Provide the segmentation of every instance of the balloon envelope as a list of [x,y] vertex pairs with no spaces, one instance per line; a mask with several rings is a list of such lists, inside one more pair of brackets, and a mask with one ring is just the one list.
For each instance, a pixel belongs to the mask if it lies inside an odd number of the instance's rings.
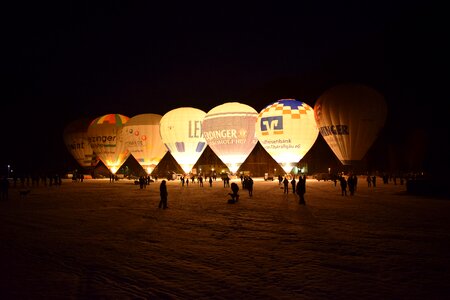
[[322,136],[339,160],[345,165],[350,165],[362,159],[377,137],[385,122],[387,115],[387,107],[383,96],[377,91],[365,85],[353,84],[342,84],[334,87],[324,92],[316,102],[314,107],[316,123]]
[[189,107],[179,107],[168,112],[161,118],[160,125],[160,134],[163,142],[173,157],[181,167],[185,173],[189,173],[192,169],[193,165],[195,164],[206,147],[206,141],[203,136],[202,131],[202,122],[206,113],[200,109]]
[[89,143],[99,158],[114,175],[117,171],[130,155],[130,152],[125,148],[120,136],[123,125],[128,121],[129,117],[119,114],[108,114],[97,118],[92,121],[88,128],[88,139]]
[[122,132],[122,136],[125,146],[130,152],[139,164],[143,167],[147,174],[151,174],[154,169],[165,155],[167,150],[160,136],[160,121],[162,117],[161,115],[148,113],[149,114],[139,114],[129,119],[123,127]]
[[63,134],[63,138],[66,146],[68,150],[81,167],[87,169],[95,167],[99,161],[88,141],[87,131],[90,123],[93,120],[87,119],[78,119],[68,124],[65,128]]
[[202,124],[203,130],[203,134],[209,146],[228,168],[233,173],[235,173],[254,148],[258,141],[255,134],[255,124],[259,113],[253,108],[245,104],[234,102],[229,102],[215,107],[208,112],[205,117]]
[[311,148],[315,142],[318,136],[318,132],[314,118],[313,108],[306,103],[293,99],[281,99],[269,105],[259,113],[255,128],[257,137],[262,146],[283,169],[288,174]]

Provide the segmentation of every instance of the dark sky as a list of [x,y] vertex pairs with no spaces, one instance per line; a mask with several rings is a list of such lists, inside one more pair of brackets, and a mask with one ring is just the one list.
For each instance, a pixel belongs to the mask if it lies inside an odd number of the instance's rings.
[[[6,5],[3,9],[4,21],[2,39],[3,50],[2,69],[5,87],[1,114],[6,130],[1,152],[1,167],[11,164],[20,169],[53,168],[66,165],[70,157],[63,144],[62,131],[69,122],[82,117],[95,117],[109,113],[120,113],[130,117],[142,113],[164,113],[177,107],[190,106],[208,111],[215,106],[230,101],[238,101],[253,106],[257,111],[280,98],[296,98],[313,106],[320,94],[335,84],[350,82],[364,83],[377,89],[384,94],[388,103],[389,113],[383,140],[388,144],[405,142],[414,130],[424,129],[433,149],[435,144],[441,146],[435,153],[441,155],[448,152],[448,126],[444,120],[443,95],[436,91],[444,81],[438,71],[443,68],[444,39],[444,18],[438,18],[439,9],[433,2],[405,1],[378,1],[328,4],[324,3],[303,5],[279,4],[246,6],[212,2],[207,5],[169,3],[164,6],[150,1],[144,5],[117,1],[102,3],[70,1],[38,3],[23,2]],[[428,164],[439,163],[433,159]]]

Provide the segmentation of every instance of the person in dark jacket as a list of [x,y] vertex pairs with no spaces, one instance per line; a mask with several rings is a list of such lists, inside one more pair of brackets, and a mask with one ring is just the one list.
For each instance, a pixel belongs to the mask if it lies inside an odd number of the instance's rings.
[[342,196],[347,196],[347,181],[345,177],[343,176],[341,176],[340,179],[341,192]]
[[304,174],[303,176],[299,176],[299,178],[296,187],[296,193],[298,194],[299,198],[299,204],[303,205],[307,204],[305,202],[304,195],[306,192],[306,177]]
[[295,177],[294,175],[292,181],[291,179],[291,184],[294,195],[296,192],[296,182]]
[[159,206],[157,207],[165,209],[168,208],[168,193],[166,184],[166,180],[162,180],[162,181],[160,185],[160,199]]
[[253,180],[249,175],[248,178],[246,180],[246,187],[248,191],[250,197],[252,197],[253,191]]
[[287,194],[289,193],[289,181],[286,176],[285,178],[284,176],[283,183],[284,189],[284,193]]
[[239,193],[238,195],[239,187],[234,181],[232,184],[231,182],[231,187],[232,193],[229,193],[227,194],[231,196],[231,200],[230,198],[229,203],[233,203],[238,202],[239,198]]

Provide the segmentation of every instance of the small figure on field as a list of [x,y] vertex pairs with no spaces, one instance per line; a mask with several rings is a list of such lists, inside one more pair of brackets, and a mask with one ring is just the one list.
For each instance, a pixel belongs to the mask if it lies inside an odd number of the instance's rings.
[[230,203],[234,203],[238,202],[239,198],[239,194],[238,193],[239,189],[238,185],[234,182],[232,184],[231,182],[231,187],[232,193],[229,193],[227,194],[231,196],[231,199],[227,202]]
[[299,204],[303,205],[307,204],[305,202],[304,195],[306,192],[306,177],[304,174],[303,176],[299,176],[299,177],[296,188],[296,193],[298,194],[299,198]]
[[166,180],[162,180],[162,181],[160,185],[160,199],[159,206],[157,207],[165,209],[168,208],[168,193],[166,184]]

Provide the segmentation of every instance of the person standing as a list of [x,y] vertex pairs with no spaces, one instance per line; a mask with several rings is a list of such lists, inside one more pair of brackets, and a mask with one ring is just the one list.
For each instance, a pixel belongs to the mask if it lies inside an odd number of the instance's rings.
[[162,180],[162,181],[160,185],[160,199],[159,206],[157,207],[165,209],[168,208],[168,193],[166,184],[166,180]]
[[340,178],[341,194],[343,196],[347,196],[347,182],[346,178],[342,175]]
[[291,179],[291,184],[294,195],[296,192],[296,182],[295,177],[294,175],[292,181]]
[[355,184],[354,175],[350,175],[347,180],[347,183],[350,195],[353,196],[354,194],[355,188]]
[[139,178],[139,183],[140,189],[143,189],[144,187],[145,181],[144,183],[144,178],[145,177],[141,176]]
[[289,181],[285,175],[283,182],[284,188],[284,193],[286,194],[290,193],[288,192],[289,186]]
[[252,197],[253,191],[253,180],[249,175],[246,182],[246,187],[248,191],[250,197]]
[[296,193],[298,194],[299,198],[299,204],[303,205],[307,204],[305,202],[304,195],[306,192],[306,177],[304,174],[303,176],[299,176],[299,178],[296,187]]

